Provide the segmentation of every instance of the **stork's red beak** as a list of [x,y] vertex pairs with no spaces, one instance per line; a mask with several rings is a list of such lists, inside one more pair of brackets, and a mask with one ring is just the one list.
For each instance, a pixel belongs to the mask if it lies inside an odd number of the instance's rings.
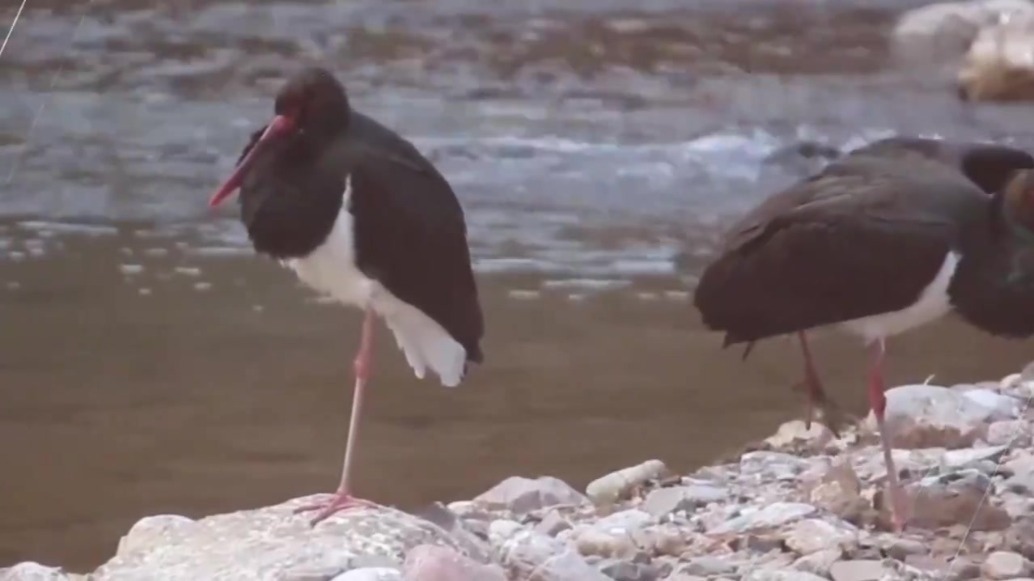
[[221,186],[212,196],[209,203],[210,207],[216,207],[239,188],[247,171],[259,149],[267,145],[267,140],[275,136],[284,134],[294,129],[294,121],[289,117],[277,114],[268,124],[266,129],[245,157],[239,163],[232,174],[225,180]]

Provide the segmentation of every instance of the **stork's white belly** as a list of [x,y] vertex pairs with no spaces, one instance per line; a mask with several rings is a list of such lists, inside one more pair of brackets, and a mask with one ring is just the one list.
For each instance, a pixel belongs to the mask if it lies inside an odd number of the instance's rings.
[[417,377],[423,379],[428,368],[436,372],[444,385],[452,387],[459,384],[463,377],[466,361],[466,351],[442,326],[418,309],[399,299],[378,282],[364,275],[359,269],[356,262],[354,230],[354,217],[348,208],[351,192],[351,177],[347,178],[340,212],[326,241],[306,257],[284,260],[283,264],[293,270],[303,282],[318,292],[328,295],[341,302],[364,308],[370,308],[383,317]]
[[948,288],[959,261],[959,255],[953,252],[949,252],[933,280],[925,287],[914,304],[898,311],[865,317],[840,323],[838,326],[854,334],[859,335],[867,342],[889,337],[923,325],[942,317],[952,309],[948,292]]

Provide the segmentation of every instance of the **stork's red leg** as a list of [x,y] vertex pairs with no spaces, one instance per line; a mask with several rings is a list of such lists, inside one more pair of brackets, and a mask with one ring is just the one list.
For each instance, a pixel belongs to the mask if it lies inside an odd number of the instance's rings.
[[899,481],[898,474],[893,458],[890,443],[890,435],[887,430],[885,419],[886,402],[883,369],[885,348],[884,341],[880,339],[873,342],[870,346],[871,360],[870,365],[869,392],[870,404],[874,414],[878,427],[888,480],[887,489],[890,498],[893,524],[895,531],[900,532],[904,529],[908,518],[908,512],[907,499]]
[[326,500],[297,508],[295,512],[320,510],[312,521],[313,525],[342,510],[374,504],[354,496],[350,492],[350,480],[353,456],[357,443],[360,419],[365,388],[370,375],[373,358],[373,339],[375,323],[375,314],[371,308],[366,308],[360,344],[354,363],[355,381],[352,407],[340,484],[336,492]]
[[827,397],[815,366],[806,334],[803,330],[797,333],[804,360],[804,378],[802,385],[807,397],[806,412],[806,427],[810,429],[812,422],[815,418],[816,412],[815,407],[821,409],[823,422],[838,438],[845,421],[843,414],[835,403]]

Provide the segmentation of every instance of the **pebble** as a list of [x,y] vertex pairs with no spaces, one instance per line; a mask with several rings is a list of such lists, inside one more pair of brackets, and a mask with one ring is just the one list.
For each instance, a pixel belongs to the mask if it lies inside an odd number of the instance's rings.
[[578,505],[587,501],[586,497],[558,478],[546,476],[533,479],[515,476],[506,479],[474,499],[474,502],[490,509],[510,511],[515,514],[523,514],[540,509],[560,505]]
[[1005,551],[995,551],[988,556],[981,567],[981,571],[988,579],[997,580],[1002,580],[1020,577],[1026,575],[1031,571],[1030,564],[1023,556],[1013,552]]
[[721,488],[705,485],[693,485],[662,488],[651,491],[646,497],[639,508],[644,511],[658,518],[680,511],[690,511],[699,506],[722,501],[728,498],[728,492]]
[[796,523],[786,536],[785,543],[790,549],[802,555],[806,555],[820,551],[836,548],[850,544],[855,540],[856,535],[851,529],[852,527],[846,523],[841,526],[819,519],[808,519]]
[[830,569],[830,575],[833,581],[881,581],[885,576],[894,573],[881,560],[850,560],[848,561],[841,561],[832,565]]
[[786,502],[776,502],[754,510],[728,521],[708,531],[713,534],[720,534],[734,532],[743,532],[754,529],[775,527],[810,515],[816,512],[816,507],[809,504]]

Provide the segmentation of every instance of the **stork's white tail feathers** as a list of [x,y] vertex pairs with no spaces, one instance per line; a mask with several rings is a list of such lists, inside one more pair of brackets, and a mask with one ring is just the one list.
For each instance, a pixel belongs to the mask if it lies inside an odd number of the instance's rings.
[[392,297],[375,307],[382,315],[386,324],[394,334],[398,345],[418,378],[424,379],[428,368],[436,373],[445,387],[457,387],[463,378],[466,360],[466,350],[437,323],[417,309]]

